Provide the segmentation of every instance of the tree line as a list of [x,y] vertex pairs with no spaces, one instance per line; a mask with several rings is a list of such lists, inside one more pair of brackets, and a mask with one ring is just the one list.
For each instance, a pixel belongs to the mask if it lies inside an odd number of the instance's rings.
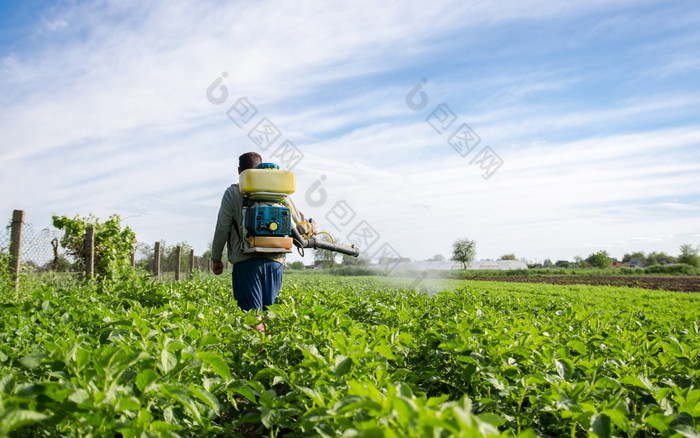
[[[642,267],[675,264],[685,264],[693,267],[700,268],[700,247],[694,247],[690,244],[684,244],[679,247],[680,254],[674,257],[663,252],[651,252],[647,254],[639,251],[625,254],[619,264],[634,267]],[[587,258],[576,256],[573,261],[559,260],[552,262],[549,258],[540,263],[527,263],[529,268],[610,268],[615,261],[605,249],[590,254]],[[465,270],[476,257],[476,241],[466,238],[459,238],[453,244],[453,251],[451,260],[460,262]],[[514,253],[502,255],[498,260],[517,260]],[[444,260],[443,256],[437,255],[427,260]]]

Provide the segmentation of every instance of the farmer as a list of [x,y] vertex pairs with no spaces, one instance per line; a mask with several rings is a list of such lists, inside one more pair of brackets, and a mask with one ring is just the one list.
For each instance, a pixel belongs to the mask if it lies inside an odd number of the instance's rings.
[[[229,261],[233,265],[232,276],[233,293],[239,307],[245,311],[255,309],[266,310],[268,306],[274,303],[282,284],[283,270],[283,263],[285,259],[285,253],[243,253],[241,246],[241,236],[238,230],[243,230],[242,211],[242,202],[243,198],[239,190],[239,184],[232,184],[224,193],[218,215],[212,246],[213,273],[217,275],[223,274],[224,266],[222,261],[222,254],[225,243],[227,247],[227,257]],[[238,175],[245,170],[252,169],[262,162],[261,156],[255,152],[248,152],[239,157]],[[304,221],[304,217],[292,204],[294,221],[298,223]],[[265,325],[261,323],[253,327],[259,331],[265,333]],[[315,223],[309,219],[309,221],[315,229]]]

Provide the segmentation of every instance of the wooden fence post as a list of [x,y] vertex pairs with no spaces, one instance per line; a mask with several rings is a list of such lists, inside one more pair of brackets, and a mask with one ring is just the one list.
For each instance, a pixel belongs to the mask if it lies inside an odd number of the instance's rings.
[[160,242],[156,242],[155,244],[154,257],[154,276],[158,278],[159,277],[160,277]]
[[180,280],[181,260],[181,251],[182,247],[178,245],[175,250],[176,265],[175,270],[175,281],[179,281]]
[[16,292],[19,288],[19,275],[21,263],[21,245],[22,229],[25,218],[25,212],[22,210],[14,210],[11,225],[11,239],[10,250],[11,262],[10,260],[11,275]]
[[91,226],[86,227],[84,244],[85,260],[85,273],[87,278],[91,280],[94,278],[94,228],[95,227]]
[[207,258],[207,272],[210,273],[211,271],[211,259],[209,258]]
[[192,278],[194,273],[194,268],[195,260],[194,249],[192,249],[190,250],[189,259],[189,278]]

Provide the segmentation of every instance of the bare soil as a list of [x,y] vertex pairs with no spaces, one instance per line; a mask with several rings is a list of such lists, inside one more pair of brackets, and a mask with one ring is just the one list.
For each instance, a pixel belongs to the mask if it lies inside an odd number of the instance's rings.
[[634,287],[649,289],[689,292],[700,292],[700,276],[500,276],[488,277],[475,276],[471,277],[460,277],[463,279],[485,281],[514,282],[531,283],[566,284],[607,285],[613,286]]

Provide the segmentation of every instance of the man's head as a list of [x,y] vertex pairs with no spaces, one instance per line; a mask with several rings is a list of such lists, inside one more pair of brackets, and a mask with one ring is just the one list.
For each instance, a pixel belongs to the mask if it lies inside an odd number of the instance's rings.
[[253,152],[249,152],[242,154],[239,158],[239,163],[238,172],[239,174],[245,170],[251,169],[255,168],[258,164],[262,163],[262,158],[259,153]]

